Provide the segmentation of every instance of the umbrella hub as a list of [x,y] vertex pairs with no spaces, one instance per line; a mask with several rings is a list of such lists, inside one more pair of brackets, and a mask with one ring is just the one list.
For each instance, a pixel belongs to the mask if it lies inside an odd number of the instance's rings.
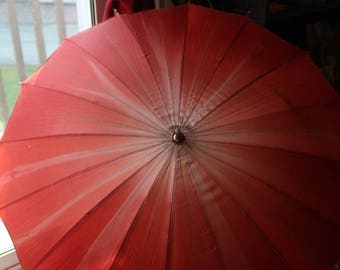
[[181,130],[177,127],[178,128],[174,128],[172,134],[172,141],[177,144],[182,144],[185,140],[185,136]]

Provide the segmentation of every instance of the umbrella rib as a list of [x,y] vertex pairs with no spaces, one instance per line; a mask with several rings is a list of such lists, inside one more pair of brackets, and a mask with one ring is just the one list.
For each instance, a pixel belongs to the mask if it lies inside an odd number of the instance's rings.
[[[171,158],[174,154],[174,147],[168,147],[169,152],[170,151],[172,150],[171,154],[170,152],[170,157],[167,161],[163,168],[167,168],[162,172],[162,175],[157,178],[153,183],[144,199],[139,208],[135,216],[134,217],[130,227],[124,238],[124,240],[120,246],[118,251],[117,254],[116,258],[118,258],[121,253],[122,255],[123,250],[127,244],[127,242],[133,232],[133,230],[135,227],[138,219],[143,211],[148,200],[149,199],[152,192],[158,182],[161,181],[161,176],[165,176],[166,170],[170,168],[170,162]],[[117,263],[117,260],[115,260],[112,264],[110,269],[114,270]]]
[[80,219],[74,224],[72,226],[55,244],[51,247],[49,251],[43,255],[33,268],[35,269],[39,267],[43,262],[43,261],[51,255],[61,244],[64,240],[68,238],[79,225],[85,222],[88,217],[107,200],[121,189],[129,181],[140,171],[148,165],[148,163],[156,159],[164,150],[158,151],[154,150],[156,151],[153,151],[155,155],[148,161],[131,175],[128,177],[118,185],[115,189],[111,191],[100,201]]
[[110,163],[120,159],[128,156],[132,154],[136,154],[136,153],[145,151],[145,150],[153,148],[156,146],[164,145],[161,143],[153,145],[137,150],[139,151],[130,152],[126,154],[120,156],[113,159],[106,160],[104,161],[74,172],[57,180],[50,184],[37,189],[32,192],[13,201],[7,204],[0,207],[0,211],[1,210],[27,198],[32,195],[36,194],[44,190],[63,182],[69,180],[69,179],[77,176],[83,174],[83,173],[92,171],[97,169]]
[[193,125],[196,126],[201,122],[208,116],[224,105],[234,97],[238,95],[249,88],[252,85],[256,82],[262,79],[276,70],[291,62],[295,61],[303,57],[305,57],[305,53],[302,53],[301,55],[290,58],[286,61],[282,63],[275,66],[274,67],[253,79],[230,96],[225,99],[212,109]]
[[[267,146],[262,144],[245,144],[230,142],[226,142],[218,141],[218,143],[224,143],[234,145],[241,145],[253,147],[260,147],[266,149],[270,149],[274,150],[279,151],[296,154],[303,155],[307,157],[312,157],[317,158],[321,160],[332,161],[339,163],[340,163],[340,160],[335,159],[330,157],[324,156],[319,155],[319,154],[304,152],[291,149],[286,149],[284,148]],[[248,132],[244,131],[242,132],[238,132],[228,133],[233,135],[238,134],[248,134],[246,133]],[[274,133],[278,133],[279,129],[277,129],[270,132],[268,131],[265,132],[267,134]],[[197,139],[197,137],[196,136],[196,140],[202,142],[207,142],[211,143],[213,141]],[[263,134],[264,132],[251,132],[254,134]],[[304,133],[306,133],[309,131],[305,128]],[[220,133],[220,135],[224,135],[227,133]],[[284,129],[281,131],[285,131]],[[213,135],[217,135],[216,133]],[[314,130],[309,130],[312,131]]]
[[319,218],[325,222],[326,223],[338,229],[340,228],[340,226],[332,220],[326,217],[321,213],[315,209],[299,200],[299,199],[288,193],[268,183],[263,179],[248,172],[227,162],[227,161],[219,159],[205,151],[199,148],[198,148],[201,152],[209,156],[214,159],[218,160],[218,161],[223,163],[237,171],[243,174],[264,185],[273,191],[279,194],[283,197],[287,198],[294,202],[297,205],[305,209],[311,214],[315,217]]
[[153,67],[149,58],[149,54],[146,51],[145,47],[142,43],[140,37],[136,28],[135,23],[131,18],[132,17],[124,17],[128,19],[131,25],[131,28],[126,24],[127,27],[130,28],[130,29],[134,36],[137,43],[143,52],[146,60],[149,66],[155,82],[157,86],[157,89],[160,95],[163,105],[167,112],[168,120],[171,121],[170,117],[170,113],[166,103],[165,98],[161,89],[159,82],[155,73]]
[[[103,66],[106,70],[116,78],[142,103],[148,111],[149,110],[153,115],[157,116],[154,113],[141,97],[132,89],[120,78],[119,78],[117,74],[116,74],[98,58],[89,51],[70,39],[65,39],[70,42],[76,46],[80,49],[86,54],[92,58],[97,62]],[[159,117],[157,117],[159,121],[159,123],[162,123],[163,127],[166,128],[163,123]]]
[[173,238],[174,216],[174,204],[176,200],[176,195],[175,193],[177,184],[177,180],[176,173],[178,169],[178,166],[176,162],[175,167],[175,171],[174,175],[172,193],[171,206],[169,223],[168,234],[168,240],[166,254],[166,262],[165,266],[166,270],[169,270],[170,268],[171,247],[171,243]]
[[[209,227],[209,229],[212,241],[213,241],[216,248],[217,258],[218,256],[218,262],[220,265],[221,269],[225,269],[226,267],[224,263],[222,254],[217,239],[216,239],[214,230],[211,223],[210,224],[209,219],[207,213],[207,212],[204,208],[200,199],[201,197],[198,193],[197,183],[195,186],[195,184],[192,180],[191,183],[191,184],[193,188],[200,208],[204,218]],[[181,166],[181,171],[183,171],[183,166]],[[187,149],[190,147],[186,146]],[[183,165],[182,162],[181,165]]]
[[[308,106],[300,107],[291,107],[291,109],[290,109],[279,111],[272,112],[268,114],[260,115],[255,117],[243,119],[225,124],[223,124],[216,126],[204,129],[199,129],[200,133],[226,127],[236,124],[249,121],[252,120],[256,120],[270,116],[278,115],[279,114],[293,112],[310,110],[311,109],[316,109],[327,108],[340,107],[340,103],[335,103],[331,104],[325,104]],[[187,132],[188,136],[190,134],[194,134],[196,130],[192,130]],[[223,116],[216,120],[217,121],[224,118]],[[211,123],[215,123],[213,122],[208,122]]]
[[[285,153],[287,153],[299,155],[307,157],[311,157],[322,160],[327,161],[331,161],[340,164],[340,161],[332,159],[327,157],[319,156],[314,154],[310,154],[282,148],[277,147],[273,147],[262,145],[258,145],[246,144],[230,142],[217,142],[219,143],[229,145],[242,146],[254,148],[261,148],[269,150],[273,150]],[[209,143],[216,144],[216,142],[214,142],[206,140],[198,140],[201,142],[205,143]]]
[[73,136],[93,136],[112,137],[121,137],[142,138],[155,138],[159,139],[159,137],[153,136],[140,135],[120,134],[120,135],[105,133],[78,133],[76,134],[73,133],[69,134],[58,134],[42,136],[35,137],[31,137],[16,139],[6,140],[8,139],[4,138],[0,141],[0,145],[2,144],[6,144],[20,142],[30,141],[30,140],[34,141],[46,138],[55,138]]
[[181,115],[182,105],[181,107],[183,88],[184,74],[185,58],[185,54],[187,46],[187,38],[189,27],[190,8],[188,8],[188,14],[186,20],[185,31],[184,35],[183,48],[181,65],[180,82],[179,96],[178,113],[179,121],[179,125],[182,126],[182,125],[183,120],[184,114],[182,118]]
[[150,123],[140,121],[140,120],[135,117],[126,114],[103,105],[84,98],[83,97],[64,92],[58,89],[53,88],[49,88],[38,85],[36,85],[29,83],[26,82],[22,84],[24,85],[28,85],[32,87],[39,88],[48,91],[54,92],[63,95],[68,96],[79,99],[83,101],[99,107],[104,109],[108,111],[114,112],[132,119],[142,124],[158,130],[160,131],[163,129],[158,128],[157,124],[155,123],[141,112],[138,111],[127,103],[123,102],[119,100],[120,103],[124,104],[124,106],[128,107],[139,115],[143,115]]
[[[210,178],[215,184],[221,188],[221,189],[235,204],[255,226],[262,236],[265,242],[268,246],[280,259],[284,264],[286,266],[290,269],[294,269],[284,256],[282,256],[277,249],[274,244],[270,239],[265,233],[263,229],[260,226],[250,214],[238,201],[231,193],[226,190],[218,183],[211,177]],[[201,151],[201,152],[210,156],[214,159],[218,160],[217,158],[206,153],[202,150],[198,150]],[[197,164],[201,164],[197,161],[196,159]],[[232,166],[227,163],[226,164],[232,167],[233,168]]]
[[249,19],[245,19],[243,23],[240,27],[239,31],[237,32],[227,48],[226,48],[223,56],[218,63],[215,68],[210,78],[207,82],[203,90],[198,97],[194,105],[186,119],[183,124],[183,126],[186,126],[191,116],[194,112],[199,103],[202,98],[204,94],[208,89],[208,87],[211,82],[215,76],[220,66],[224,61],[233,47],[235,43],[238,39],[246,26],[251,22]]
[[[340,105],[339,103],[336,103],[332,104],[324,104],[312,106],[308,106],[300,108],[294,108],[290,110],[279,111],[251,118],[243,119],[223,125],[221,125],[205,129],[200,129],[199,131],[200,133],[204,132],[211,131],[221,128],[225,128],[229,126],[233,126],[233,125],[252,120],[256,120],[270,116],[281,115],[279,114],[286,113],[304,111],[310,110],[312,109],[331,108],[335,108],[339,107],[340,109]],[[187,134],[193,137],[198,138],[201,136],[199,135],[192,135],[196,132],[190,130]],[[297,153],[308,155],[307,154],[301,152],[295,152]],[[294,151],[283,149],[284,150],[295,153]],[[276,131],[280,130],[276,128],[275,131]],[[282,149],[280,148],[273,148],[276,149]],[[224,132],[220,132],[224,134],[226,133]],[[323,157],[321,157],[325,159],[327,158]],[[203,141],[205,140],[201,140],[199,141]],[[312,154],[308,154],[309,155],[313,155]],[[241,133],[243,132],[238,132]],[[210,141],[205,141],[208,142]],[[254,145],[249,145],[252,146]]]

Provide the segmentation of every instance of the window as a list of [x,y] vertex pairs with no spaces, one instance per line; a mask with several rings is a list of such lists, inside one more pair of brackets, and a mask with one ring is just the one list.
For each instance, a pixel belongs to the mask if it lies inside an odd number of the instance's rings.
[[11,239],[4,224],[0,217],[0,240],[1,238],[0,245],[0,255],[1,255],[13,249],[14,249],[14,247]]
[[6,228],[1,219],[0,220],[0,270],[5,270],[9,269],[13,270],[17,269],[21,269],[12,241],[10,237]]
[[72,35],[91,26],[91,14],[90,1],[78,0],[6,0],[0,2],[0,51],[2,52],[0,56],[0,138],[12,111],[20,90],[19,82],[24,80],[36,70],[59,45],[64,37]]

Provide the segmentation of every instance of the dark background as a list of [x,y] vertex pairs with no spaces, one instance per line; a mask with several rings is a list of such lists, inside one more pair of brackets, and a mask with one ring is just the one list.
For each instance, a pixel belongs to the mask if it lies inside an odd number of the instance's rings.
[[197,1],[172,0],[175,5],[189,2],[221,10],[232,12],[249,16],[254,21],[280,36],[286,40],[306,51],[309,52],[315,62],[331,84],[340,94],[340,0],[278,0],[274,1],[262,0],[258,1],[240,0],[230,0],[226,1],[216,0],[195,0]]

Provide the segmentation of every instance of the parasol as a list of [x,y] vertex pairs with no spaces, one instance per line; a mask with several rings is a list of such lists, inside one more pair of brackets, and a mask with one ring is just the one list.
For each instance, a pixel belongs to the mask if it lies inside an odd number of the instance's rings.
[[308,55],[243,17],[193,5],[183,6],[117,16],[93,28],[67,39],[48,61],[33,75],[22,84],[21,93],[0,145],[0,214],[12,237],[23,269],[290,269],[332,269],[340,256],[340,135],[340,98],[315,67]]

